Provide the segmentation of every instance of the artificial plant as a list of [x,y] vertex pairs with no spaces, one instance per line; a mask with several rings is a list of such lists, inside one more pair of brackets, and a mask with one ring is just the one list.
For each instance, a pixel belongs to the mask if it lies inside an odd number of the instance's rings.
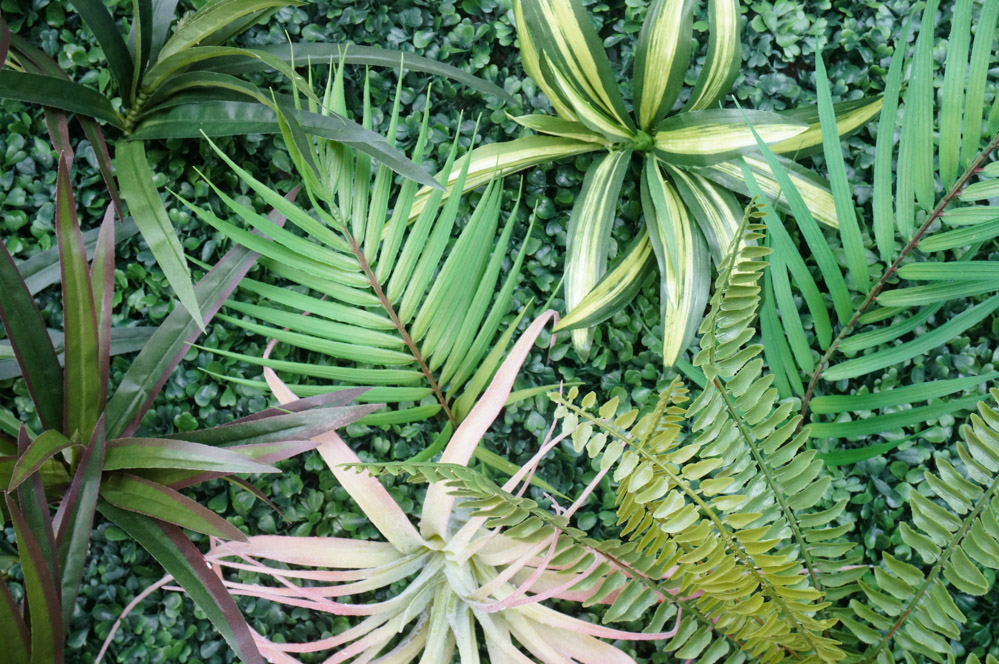
[[[750,123],[776,153],[792,158],[819,145],[821,137],[816,108],[804,107],[781,113],[720,108],[741,68],[741,3],[737,0],[711,0],[709,7],[710,38],[705,63],[693,89],[684,94],[683,81],[690,64],[693,0],[655,0],[650,3],[635,49],[633,116],[629,113],[600,38],[579,0],[514,0],[514,9],[524,70],[550,100],[556,115],[531,115],[514,118],[524,126],[543,134],[480,147],[445,173],[449,190],[460,191],[478,187],[497,173],[504,175],[555,159],[595,153],[569,218],[564,282],[567,313],[557,329],[573,331],[573,341],[582,358],[588,357],[593,326],[628,304],[658,263],[663,327],[663,354],[666,365],[671,367],[693,338],[707,301],[712,263],[719,264],[743,212],[733,193],[749,193],[737,157],[743,156],[765,191],[773,195],[779,188],[768,164],[759,158]],[[622,181],[633,174],[633,156],[642,160],[638,176],[645,222],[614,268],[608,272],[608,255]],[[827,184],[820,177],[786,159],[782,160],[810,210],[825,225],[837,227],[837,216]],[[836,104],[836,131],[842,135],[858,128],[880,110],[881,100],[868,98]],[[420,191],[412,214],[417,214],[432,191]],[[844,316],[849,303],[837,300],[837,313]]]
[[[228,539],[245,540],[245,535],[222,518],[180,493],[181,489],[215,478],[227,478],[259,495],[255,488],[231,474],[278,472],[273,463],[316,446],[303,440],[313,433],[318,418],[325,428],[350,423],[372,410],[372,406],[342,407],[357,391],[292,404],[216,428],[156,437],[135,434],[146,412],[200,330],[186,310],[178,307],[150,337],[111,393],[112,308],[114,284],[114,211],[109,204],[90,262],[80,229],[70,182],[70,159],[62,154],[57,179],[56,232],[59,251],[63,309],[62,354],[56,352],[35,301],[10,254],[0,245],[0,319],[29,392],[41,430],[19,421],[14,439],[0,433],[0,490],[3,494],[2,521],[13,526],[24,594],[16,599],[8,579],[0,577],[0,626],[5,660],[15,664],[64,662],[63,643],[68,636],[96,511],[126,531],[184,586],[241,659],[249,663],[262,661],[231,598],[207,569],[201,554],[181,528]],[[194,288],[204,320],[209,320],[257,257],[240,247],[227,254]]]
[[[322,384],[293,383],[290,388],[301,397],[359,385],[374,386],[364,398],[403,405],[393,412],[373,415],[382,423],[423,421],[438,415],[445,423],[435,445],[422,453],[427,458],[438,452],[469,411],[499,365],[522,314],[504,327],[525,255],[526,237],[515,254],[510,248],[520,211],[518,198],[504,215],[502,180],[493,181],[478,200],[452,245],[452,231],[464,221],[459,214],[460,197],[454,195],[442,205],[442,190],[426,201],[414,224],[409,224],[417,184],[410,180],[394,184],[391,171],[383,164],[374,169],[368,156],[327,139],[307,137],[284,122],[282,128],[303,187],[305,205],[293,204],[214,148],[244,184],[284,214],[301,233],[284,231],[210,182],[228,210],[268,240],[185,200],[191,211],[227,237],[261,254],[261,264],[271,273],[308,291],[304,292],[248,279],[240,287],[258,298],[256,303],[228,300],[222,320],[301,351],[294,359],[271,359],[272,345],[262,357],[219,350],[214,352],[296,376],[324,379]],[[343,69],[331,71],[322,106],[345,114]],[[428,142],[431,105],[427,104],[411,158],[419,163]],[[388,131],[393,139],[399,120],[401,86],[397,91]],[[453,164],[459,145],[456,135],[446,159]],[[370,123],[370,106],[365,92],[362,123]],[[505,276],[501,275],[504,261],[514,258]]]
[[[74,114],[93,145],[104,180],[121,217],[123,200],[180,301],[203,326],[191,278],[179,240],[159,199],[144,146],[147,140],[278,132],[277,110],[291,103],[286,96],[267,93],[239,74],[260,70],[274,71],[293,81],[300,79],[294,67],[340,59],[357,64],[396,66],[446,75],[492,94],[506,96],[502,89],[450,66],[410,54],[343,44],[295,44],[247,48],[224,45],[290,3],[283,0],[212,0],[177,19],[177,0],[134,0],[133,21],[126,36],[102,0],[75,0],[72,4],[103,50],[114,85],[108,95],[71,81],[52,58],[23,38],[12,34],[0,15],[0,78],[0,98],[44,105],[49,131],[59,152],[71,151],[65,112]],[[433,187],[439,187],[428,175],[377,134],[335,114],[306,113],[295,117],[304,131],[349,144],[408,177]],[[100,123],[112,129],[116,138],[110,151]],[[111,102],[120,98],[120,108]]]

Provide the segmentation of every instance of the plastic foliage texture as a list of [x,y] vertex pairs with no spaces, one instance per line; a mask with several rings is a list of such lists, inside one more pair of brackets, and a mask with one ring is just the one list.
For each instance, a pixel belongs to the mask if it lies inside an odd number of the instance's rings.
[[[293,82],[302,80],[294,67],[340,60],[355,64],[400,67],[447,76],[492,95],[509,97],[502,89],[457,69],[419,56],[370,47],[311,43],[243,48],[225,44],[281,8],[300,4],[283,0],[210,0],[174,22],[178,0],[135,0],[129,34],[122,34],[118,23],[101,0],[75,0],[73,7],[93,34],[107,60],[113,86],[107,95],[71,80],[48,54],[18,35],[12,35],[0,15],[0,98],[43,105],[51,139],[59,152],[71,152],[66,113],[74,114],[94,148],[102,175],[119,214],[123,216],[122,198],[181,303],[203,328],[194,288],[179,240],[160,201],[146,155],[145,140],[278,133],[277,110],[292,103],[288,96],[267,93],[240,74],[257,71],[276,72]],[[432,187],[438,186],[429,175],[379,136],[340,115],[308,113],[301,117],[301,130],[349,145],[408,177]],[[117,137],[110,151],[101,125],[111,128]],[[111,99],[121,99],[120,109]]]
[[[363,398],[401,406],[364,419],[369,424],[412,422],[440,416],[447,425],[425,457],[435,455],[468,413],[496,370],[523,313],[504,326],[525,257],[526,240],[514,251],[512,238],[520,210],[516,199],[510,213],[502,213],[503,180],[491,182],[452,241],[452,233],[460,224],[458,195],[441,204],[442,191],[435,191],[413,224],[409,223],[418,184],[408,179],[397,184],[385,164],[372,168],[371,158],[342,144],[301,134],[281,117],[282,129],[304,190],[296,205],[215,150],[246,186],[283,213],[297,232],[282,229],[209,182],[236,221],[224,220],[210,211],[185,202],[192,212],[233,241],[261,254],[261,264],[272,274],[306,290],[245,279],[240,288],[259,298],[256,304],[230,299],[220,320],[273,340],[262,357],[214,350],[220,354],[265,367],[269,383],[277,370],[286,376],[321,379],[323,384],[290,383],[289,390],[303,397],[361,385],[373,387]],[[345,113],[342,67],[331,72],[321,107]],[[428,142],[429,103],[411,157],[419,163]],[[296,358],[276,359],[270,356],[277,342],[300,352]],[[399,121],[401,78],[389,127],[389,137],[394,136]],[[369,124],[371,110],[365,93],[362,124]],[[448,154],[448,163],[454,163],[459,141],[457,135]],[[513,258],[506,275],[501,275],[503,264]]]
[[[709,5],[710,36],[705,64],[694,87],[684,95],[683,83],[690,64],[693,0],[655,0],[651,2],[635,48],[633,115],[628,112],[603,45],[580,0],[516,0],[513,4],[524,70],[550,100],[556,115],[526,115],[514,120],[539,134],[479,147],[448,172],[448,191],[463,191],[482,185],[496,171],[503,175],[557,159],[594,154],[569,218],[565,267],[566,314],[557,329],[573,331],[573,343],[583,360],[589,355],[593,326],[627,305],[658,265],[663,327],[663,355],[666,366],[672,366],[692,341],[707,302],[712,264],[719,265],[742,216],[735,194],[750,194],[738,157],[743,156],[763,189],[773,195],[780,188],[769,165],[759,157],[750,122],[773,150],[803,195],[807,208],[825,225],[837,227],[837,216],[827,182],[786,158],[803,155],[821,143],[817,109],[810,106],[779,113],[719,108],[741,68],[740,3],[736,0],[712,0]],[[639,181],[645,222],[615,265],[608,267],[608,255],[622,181],[631,174],[633,158],[640,158]],[[880,109],[881,99],[864,98],[835,105],[839,135],[856,130]],[[427,188],[418,194],[414,215],[433,193]]]
[[[936,2],[928,3],[921,16],[910,17],[901,44],[918,18],[919,28],[910,60],[898,46],[889,68],[885,100],[875,148],[872,231],[881,264],[869,264],[838,138],[833,130],[829,84],[821,57],[816,64],[823,146],[840,220],[841,262],[833,258],[833,249],[801,202],[802,195],[784,173],[776,171],[791,212],[786,224],[769,204],[764,206],[772,253],[761,322],[767,360],[781,395],[802,398],[802,413],[817,438],[862,440],[865,444],[826,452],[823,460],[836,466],[888,453],[912,437],[922,435],[926,422],[972,409],[981,397],[976,388],[998,377],[995,372],[953,377],[928,375],[925,381],[875,392],[860,383],[910,361],[920,361],[987,320],[999,307],[995,276],[999,274],[999,262],[987,259],[988,246],[999,234],[999,208],[989,203],[999,191],[995,162],[989,163],[999,144],[999,100],[986,115],[984,93],[994,45],[999,2],[990,0],[981,5],[980,28],[971,40],[972,1],[962,0],[953,7],[942,88],[937,96],[925,82],[932,74]],[[837,326],[823,292],[850,305]],[[784,228],[795,224],[806,242],[799,249]],[[839,280],[817,279],[813,265],[827,265],[822,274],[839,273]],[[774,155],[763,148],[764,159],[773,163]],[[903,93],[902,73],[911,71]]]
[[[22,579],[19,590],[6,575],[0,578],[0,641],[5,645],[4,661],[16,664],[64,662],[63,650],[84,570],[93,523],[97,512],[129,534],[179,582],[244,662],[263,662],[233,601],[182,528],[227,540],[246,541],[243,533],[217,515],[181,493],[180,489],[222,477],[263,496],[235,474],[277,473],[273,463],[316,447],[307,439],[317,431],[348,424],[372,410],[374,406],[345,406],[361,389],[322,399],[300,401],[216,428],[156,437],[135,436],[136,429],[171,373],[201,331],[185,309],[177,307],[149,337],[114,391],[109,394],[114,276],[114,209],[109,205],[89,262],[70,183],[70,158],[63,153],[59,161],[55,220],[63,305],[63,350],[57,355],[37,305],[9,253],[0,245],[0,318],[43,430],[32,431],[16,417],[3,419],[9,435],[0,433],[0,478],[2,523],[12,525]],[[257,257],[239,247],[228,254],[194,287],[203,320],[209,320]]]
[[[544,516],[558,527],[536,520],[499,533],[502,523],[491,516],[494,499],[465,500],[449,489],[454,478],[472,478],[479,493],[500,495],[524,509],[537,509],[537,503],[522,496],[539,460],[566,436],[555,436],[501,488],[467,466],[477,446],[505,405],[520,368],[554,312],[548,310],[524,331],[486,390],[450,440],[438,464],[392,464],[362,467],[359,458],[334,431],[317,437],[318,450],[338,481],[385,539],[376,541],[331,538],[256,536],[244,542],[216,543],[207,555],[231,593],[312,611],[350,617],[353,625],[337,634],[311,643],[290,643],[253,633],[259,649],[270,661],[285,664],[296,662],[294,655],[334,650],[329,661],[357,660],[388,662],[449,662],[456,650],[462,662],[478,662],[482,650],[492,662],[539,662],[634,663],[632,658],[601,639],[668,639],[675,631],[634,633],[588,622],[541,604],[547,598],[599,600],[592,591],[569,591],[576,578],[552,571],[572,564],[575,548],[559,533],[586,498],[582,498],[557,517]],[[414,526],[371,471],[399,473],[406,469],[424,469],[430,482],[419,520]],[[399,590],[378,603],[350,598],[390,586]],[[249,573],[260,581],[244,582]],[[278,381],[276,395],[283,395]]]

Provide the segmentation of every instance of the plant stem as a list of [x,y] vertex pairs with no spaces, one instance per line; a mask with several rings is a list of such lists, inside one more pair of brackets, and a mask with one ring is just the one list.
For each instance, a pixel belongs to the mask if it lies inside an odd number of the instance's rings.
[[873,303],[907,256],[915,249],[929,228],[943,213],[946,208],[961,192],[970,180],[980,169],[985,160],[999,145],[998,133],[969,166],[936,206],[926,220],[903,248],[899,255],[873,287],[851,318],[840,331],[816,366],[810,378],[807,389],[802,399],[801,411],[802,419],[797,428],[798,432],[808,419],[809,405],[821,374],[840,344],[850,332],[866,309]]
[[401,336],[405,344],[412,354],[453,427],[457,428],[458,423],[440,387],[422,356],[414,341],[401,321],[383,290],[379,281],[373,272],[367,259],[353,235],[345,230],[347,226],[343,225],[344,235],[350,245],[351,250],[357,259],[368,280],[369,284]]

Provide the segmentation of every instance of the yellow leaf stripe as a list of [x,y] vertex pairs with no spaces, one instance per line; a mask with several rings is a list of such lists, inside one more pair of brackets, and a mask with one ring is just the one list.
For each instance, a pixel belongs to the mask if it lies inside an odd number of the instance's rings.
[[690,16],[692,4],[687,0],[659,0],[650,7],[639,41],[639,51],[636,57],[636,95],[638,99],[639,126],[647,130],[669,111],[675,101],[683,84],[683,78],[689,63],[691,25]]
[[684,110],[697,110],[710,108],[727,93],[738,74],[742,62],[740,24],[741,18],[738,0],[711,0],[709,7],[710,22],[708,51],[704,66]]
[[[840,136],[850,133],[865,123],[881,111],[883,101],[880,97],[870,103],[841,114],[837,114],[837,131]],[[777,143],[771,146],[772,151],[779,154],[792,154],[822,144],[820,123],[816,121],[809,125],[806,130],[791,138]]]

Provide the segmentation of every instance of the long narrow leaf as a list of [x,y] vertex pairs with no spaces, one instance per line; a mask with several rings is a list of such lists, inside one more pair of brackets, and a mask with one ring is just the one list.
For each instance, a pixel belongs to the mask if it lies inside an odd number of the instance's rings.
[[13,259],[4,246],[0,246],[0,283],[4,284],[0,291],[0,318],[18,363],[25,377],[25,381],[43,426],[47,428],[62,428],[64,404],[63,398],[64,390],[62,370],[38,308],[19,274]]
[[14,467],[10,482],[6,490],[13,491],[23,482],[40,469],[43,464],[53,456],[63,450],[77,444],[55,429],[50,429],[45,431],[31,442],[25,451],[20,454]]
[[30,664],[30,636],[18,605],[15,601],[5,581],[0,577],[0,642],[4,643],[5,657],[9,657],[11,664]]
[[56,213],[56,227],[60,258],[64,312],[65,348],[65,432],[71,436],[79,435],[81,440],[89,440],[100,413],[103,409],[105,396],[100,375],[101,364],[96,312],[84,244],[78,221],[67,159],[64,155],[60,160],[57,180]]
[[947,56],[944,72],[944,83],[938,97],[940,109],[939,170],[941,181],[944,188],[950,188],[957,179],[961,146],[961,128],[964,105],[964,97],[965,77],[970,43],[973,0],[957,0],[951,20],[951,27],[947,45]]
[[52,76],[26,72],[21,72],[5,69],[0,72],[0,98],[52,107],[105,121],[120,129],[124,128],[124,120],[103,95],[88,87]]
[[63,664],[63,641],[64,637],[58,588],[44,557],[39,543],[24,516],[9,494],[5,494],[7,511],[12,523],[17,541],[27,604],[31,613],[31,664]]
[[101,0],[73,0],[72,4],[86,24],[94,34],[107,60],[120,92],[125,98],[129,98],[132,92],[133,63],[125,42],[111,14]]
[[964,119],[964,128],[961,147],[961,164],[969,163],[980,148],[984,102],[984,94],[986,87],[989,68],[992,63],[992,46],[994,42],[997,22],[999,18],[999,3],[986,1],[983,5],[976,27],[975,39],[972,45]]
[[219,578],[208,566],[203,556],[177,527],[138,515],[115,507],[102,501],[98,507],[101,513],[143,546],[183,588],[205,614],[230,646],[245,664],[264,664],[245,620]]

